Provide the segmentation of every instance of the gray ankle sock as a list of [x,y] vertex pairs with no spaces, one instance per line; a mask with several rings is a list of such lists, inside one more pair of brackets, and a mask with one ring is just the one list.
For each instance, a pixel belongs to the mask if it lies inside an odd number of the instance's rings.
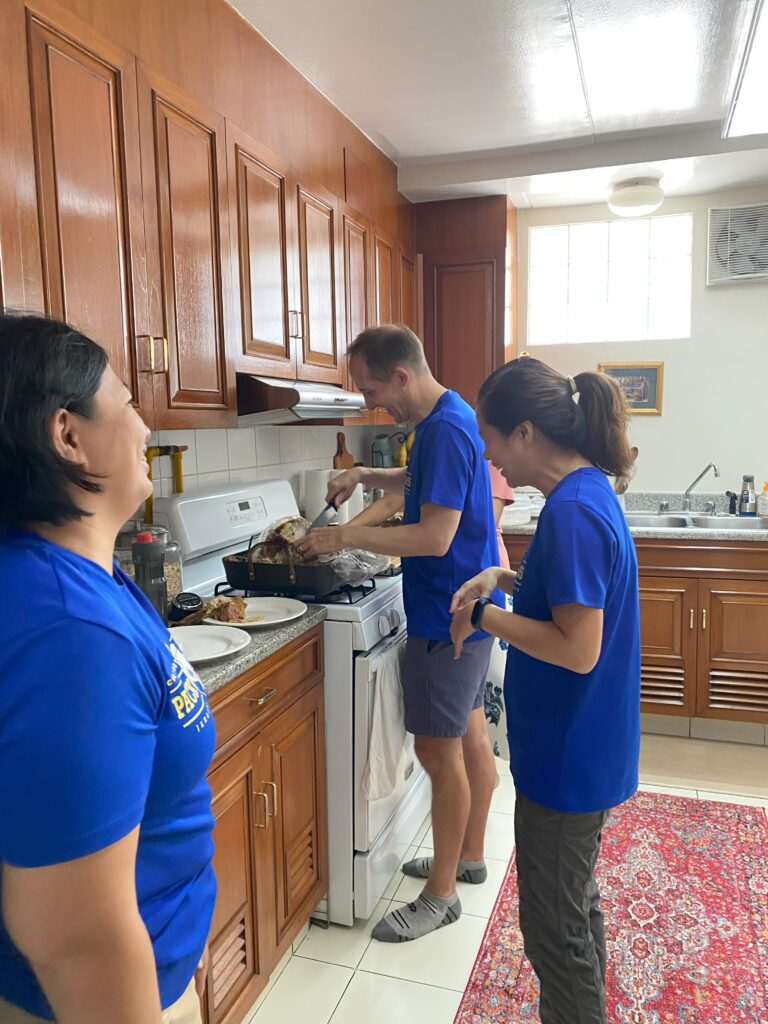
[[413,940],[456,921],[461,915],[462,909],[458,895],[447,897],[438,896],[425,888],[416,901],[391,911],[382,918],[373,930],[372,937],[380,941],[389,942],[401,942]]
[[[456,880],[473,884],[482,884],[487,878],[487,869],[484,860],[472,861],[459,859],[456,875]],[[405,863],[402,867],[402,872],[411,877],[428,878],[431,872],[433,861],[433,857],[420,857]]]

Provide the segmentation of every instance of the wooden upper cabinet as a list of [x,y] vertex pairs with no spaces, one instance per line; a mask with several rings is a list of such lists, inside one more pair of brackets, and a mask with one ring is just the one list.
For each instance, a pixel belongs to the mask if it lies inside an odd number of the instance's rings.
[[54,5],[35,4],[34,11],[27,10],[27,33],[38,210],[45,308],[49,314],[68,321],[105,348],[115,373],[127,383],[148,421],[152,416],[152,386],[138,359],[146,357],[147,337],[142,338],[143,350],[137,352],[136,335],[147,335],[147,308],[142,190],[134,57],[92,31],[90,27]]
[[696,713],[698,717],[737,719],[744,721],[768,722],[768,583],[755,581],[726,580],[714,582],[701,580],[699,584],[699,645],[698,694]]
[[373,240],[374,300],[374,320],[376,325],[395,323],[399,321],[398,254],[394,243],[377,233]]
[[298,315],[295,309],[295,250],[290,187],[286,167],[280,159],[234,126],[227,124],[228,172],[233,275],[239,286],[240,338],[236,367],[240,371],[293,379],[296,375],[296,357],[294,339],[298,334]]
[[206,996],[208,1024],[241,1020],[265,983],[266,968],[262,964],[260,944],[260,923],[263,917],[257,894],[259,883],[253,838],[268,827],[266,794],[259,789],[257,776],[258,740],[252,740],[208,776],[212,794],[212,812],[215,820],[213,865],[217,880],[217,896],[209,937],[211,959]]
[[370,324],[370,228],[368,220],[348,209],[344,209],[342,213],[344,296],[345,308],[345,348],[349,347],[357,335]]
[[415,333],[419,334],[418,299],[416,262],[413,256],[401,249],[398,254],[399,258],[399,283],[400,305],[399,321],[412,329]]
[[140,121],[149,280],[151,334],[163,337],[161,372],[155,374],[155,422],[157,427],[222,426],[235,424],[234,365],[227,357],[227,332],[234,330],[231,306],[230,251],[224,118],[184,94],[177,87],[141,65],[139,77]]
[[337,324],[338,314],[337,305],[338,293],[336,255],[337,243],[336,198],[324,190],[297,183],[295,189],[298,249],[298,273],[299,329],[300,339],[297,346],[297,373],[299,379],[338,384],[342,383],[344,372]]
[[269,946],[279,947],[296,921],[311,911],[327,889],[326,794],[322,687],[314,687],[265,728],[261,736],[259,781],[265,790],[270,791],[271,829],[263,834],[270,844],[269,858],[274,870],[273,882],[268,894],[273,903],[268,917],[275,922],[273,935],[264,937]]
[[644,712],[684,715],[693,715],[695,709],[698,608],[697,584],[695,580],[642,576],[640,581],[641,653],[641,705]]

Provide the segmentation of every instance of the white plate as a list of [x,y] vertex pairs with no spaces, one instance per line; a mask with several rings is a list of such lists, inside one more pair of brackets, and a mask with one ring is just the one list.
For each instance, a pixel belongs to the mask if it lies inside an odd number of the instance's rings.
[[215,625],[199,625],[175,627],[170,629],[171,639],[182,651],[189,662],[199,664],[231,655],[248,645],[251,637],[246,631],[219,623]]
[[[246,619],[231,623],[239,629],[249,629],[268,628],[289,622],[302,616],[307,610],[307,605],[298,600],[280,597],[250,597],[244,599],[246,603]],[[212,618],[205,618],[204,623],[221,625],[220,621]]]

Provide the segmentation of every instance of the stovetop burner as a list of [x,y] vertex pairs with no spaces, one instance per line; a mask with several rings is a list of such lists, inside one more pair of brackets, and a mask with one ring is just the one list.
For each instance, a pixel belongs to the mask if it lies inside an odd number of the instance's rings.
[[328,594],[322,595],[310,594],[306,595],[298,593],[282,594],[276,591],[266,591],[257,589],[241,591],[230,586],[225,580],[215,586],[215,595],[223,594],[227,595],[240,594],[246,597],[273,597],[278,596],[289,597],[309,603],[342,604],[355,604],[363,600],[376,589],[375,578],[367,582],[356,586],[344,585]]

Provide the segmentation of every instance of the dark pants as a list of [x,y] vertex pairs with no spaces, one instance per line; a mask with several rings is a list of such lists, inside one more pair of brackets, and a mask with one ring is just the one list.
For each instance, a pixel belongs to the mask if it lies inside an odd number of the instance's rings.
[[526,953],[540,981],[540,1015],[542,1024],[607,1024],[605,1001],[605,980],[606,958],[603,919],[594,871],[599,851],[601,834],[608,812],[565,813],[546,808],[529,800],[518,791],[515,808],[515,834],[521,929]]

